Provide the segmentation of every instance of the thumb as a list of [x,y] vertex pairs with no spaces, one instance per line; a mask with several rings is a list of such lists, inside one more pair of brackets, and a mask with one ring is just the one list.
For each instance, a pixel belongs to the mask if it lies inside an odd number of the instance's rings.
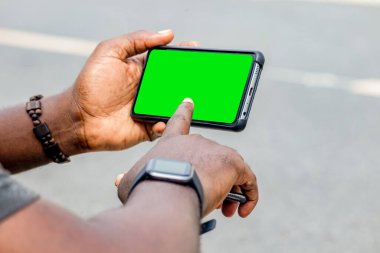
[[111,56],[116,57],[122,60],[144,52],[153,47],[166,45],[172,41],[174,37],[174,34],[172,30],[164,30],[159,32],[141,31],[131,33],[108,40],[101,42],[96,48],[94,53],[103,56]]

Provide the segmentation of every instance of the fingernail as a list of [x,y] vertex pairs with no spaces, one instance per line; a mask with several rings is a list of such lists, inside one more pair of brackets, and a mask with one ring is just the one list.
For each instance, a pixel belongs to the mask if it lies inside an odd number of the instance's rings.
[[165,29],[167,30],[158,31],[159,34],[167,34],[172,32],[172,30],[170,29]]
[[194,104],[193,100],[190,98],[185,98],[182,102],[184,103],[185,102],[189,103]]
[[115,180],[115,186],[117,187],[120,182],[124,176],[123,172],[122,174],[117,175],[116,179]]

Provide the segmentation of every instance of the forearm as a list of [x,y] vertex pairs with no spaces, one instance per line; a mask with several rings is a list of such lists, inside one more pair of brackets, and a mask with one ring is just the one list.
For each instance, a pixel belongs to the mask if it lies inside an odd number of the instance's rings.
[[[51,160],[44,154],[42,146],[34,135],[33,130],[33,123],[26,111],[25,104],[11,108],[3,109],[0,113],[1,120],[0,123],[0,154],[0,162],[6,168],[13,173],[25,170],[48,163]],[[53,136],[63,152],[67,155],[73,155],[81,152],[81,144],[78,137],[80,126],[80,116],[75,110],[75,105],[70,104],[72,100],[70,98],[72,90],[68,90],[61,94],[42,99],[42,112],[41,121],[47,123]]]
[[[128,248],[132,250],[124,252],[153,252],[157,253],[184,252],[199,252],[199,240],[200,224],[199,201],[195,191],[189,187],[168,183],[153,181],[146,181],[139,184],[132,193],[126,205],[123,209],[113,210],[93,219],[94,224],[103,228],[104,236],[108,235],[115,244],[119,244],[124,240],[126,244],[122,248]],[[112,231],[119,231],[123,234],[116,236]]]
[[197,197],[194,191],[189,187],[180,186],[161,182],[143,182],[134,191],[125,207],[108,211],[87,221],[81,219],[53,205],[43,201],[38,201],[7,219],[0,224],[0,252],[10,252],[19,253],[23,252],[80,253],[89,252],[93,253],[102,252],[112,253],[127,252],[199,252],[199,206]]

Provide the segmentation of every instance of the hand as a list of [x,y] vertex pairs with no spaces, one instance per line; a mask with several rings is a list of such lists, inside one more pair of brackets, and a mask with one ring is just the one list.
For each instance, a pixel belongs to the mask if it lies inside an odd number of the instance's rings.
[[[100,43],[88,60],[76,81],[72,93],[72,97],[79,111],[81,121],[79,133],[80,142],[86,151],[107,150],[115,150],[127,148],[145,140],[152,140],[161,135],[165,128],[165,123],[161,122],[154,124],[146,124],[134,121],[130,116],[130,112],[138,83],[141,75],[145,59],[145,52],[150,48],[167,44],[173,40],[173,31],[167,30],[160,32],[148,32],[144,31],[132,33]],[[193,42],[179,44],[182,45],[193,45]]]
[[[258,190],[255,175],[237,152],[229,147],[223,146],[216,143],[199,135],[189,135],[189,132],[193,109],[194,108],[192,103],[184,101],[178,108],[176,112],[168,122],[162,138],[159,141],[150,151],[137,162],[129,172],[117,178],[116,183],[120,200],[125,203],[132,183],[136,175],[151,158],[163,158],[179,160],[184,160],[190,162],[198,174],[204,190],[203,217],[215,209],[221,207],[224,215],[228,217],[233,215],[237,209],[240,216],[245,217],[249,215],[254,208],[258,200]],[[232,190],[243,192],[246,196],[248,201],[240,206],[234,202],[224,201],[227,195]]]

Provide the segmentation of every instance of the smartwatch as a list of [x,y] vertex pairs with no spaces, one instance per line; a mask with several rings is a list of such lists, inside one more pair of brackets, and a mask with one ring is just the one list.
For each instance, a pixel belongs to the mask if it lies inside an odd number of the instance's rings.
[[145,180],[155,180],[168,182],[191,187],[195,190],[197,195],[199,199],[200,211],[200,216],[202,216],[203,210],[203,201],[204,197],[201,183],[194,169],[190,163],[185,161],[156,158],[157,159],[151,159],[138,174],[134,180],[130,189],[129,194],[130,195],[134,188],[141,182]]

